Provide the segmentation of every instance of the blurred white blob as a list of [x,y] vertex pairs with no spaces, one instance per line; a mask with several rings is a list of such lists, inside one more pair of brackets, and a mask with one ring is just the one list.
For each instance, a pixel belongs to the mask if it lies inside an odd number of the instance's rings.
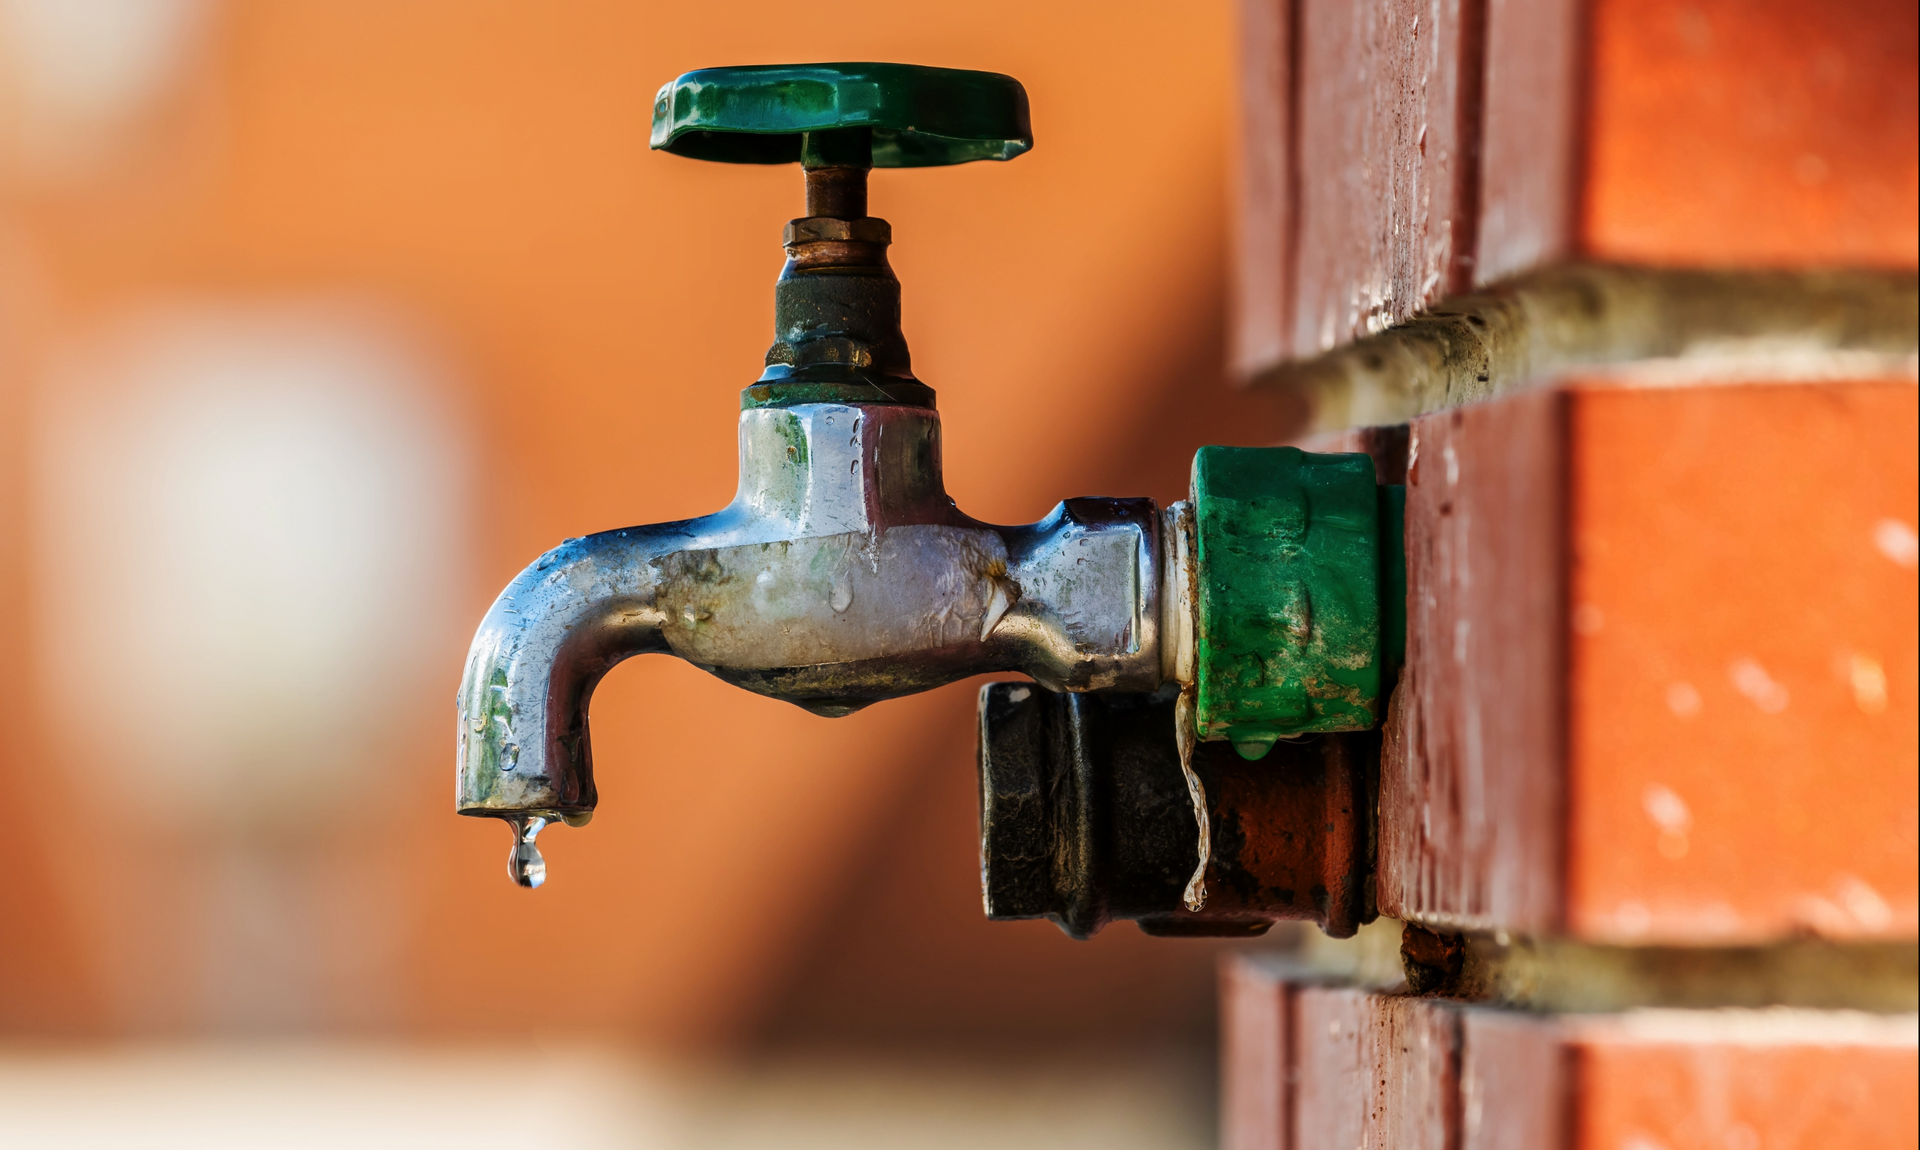
[[1691,812],[1684,800],[1673,790],[1659,783],[1649,783],[1642,791],[1642,808],[1660,831],[1656,845],[1659,853],[1670,860],[1677,860],[1686,856],[1690,846],[1688,835],[1693,823]]
[[1912,526],[1898,519],[1882,518],[1875,523],[1873,534],[1875,547],[1899,567],[1910,569],[1920,566],[1920,536]]
[[97,801],[153,818],[195,813],[277,823],[328,817],[380,790],[381,740],[421,706],[433,674],[449,675],[448,637],[457,644],[462,621],[449,615],[461,575],[465,480],[460,437],[436,402],[433,372],[414,346],[369,314],[345,309],[212,308],[149,315],[81,348],[60,366],[43,402],[36,440],[37,651],[44,664],[61,746],[78,746]]
[[[816,1053],[767,1057],[736,1065],[644,1060],[623,1051],[538,1041],[508,1046],[261,1042],[35,1047],[12,1043],[0,1048],[0,1143],[12,1150],[74,1150],[181,1147],[197,1150],[524,1150],[978,1150],[1199,1150],[1210,1145],[1211,1092],[1197,1062],[1178,1056],[1055,1054],[985,1064],[903,1057],[857,1060]],[[563,1115],[515,1121],[483,1093],[506,1067],[516,1094],[565,1099]]]
[[1669,684],[1666,691],[1666,701],[1673,714],[1681,718],[1690,718],[1700,713],[1703,708],[1704,702],[1698,690],[1692,684],[1685,681],[1676,681]]
[[147,115],[181,77],[208,23],[209,0],[0,0],[0,103],[17,167],[33,177],[59,178],[82,174],[94,167],[143,116]]
[[1853,696],[1859,710],[1870,715],[1884,714],[1888,703],[1887,679],[1884,668],[1878,659],[1869,654],[1843,649],[1835,654],[1834,668],[1839,677],[1851,687]]
[[1736,689],[1764,713],[1775,714],[1785,710],[1790,702],[1790,694],[1787,688],[1772,678],[1762,665],[1750,658],[1740,658],[1729,664],[1729,680]]
[[1642,800],[1643,808],[1651,820],[1662,830],[1684,832],[1690,829],[1693,821],[1689,807],[1676,792],[1659,783],[1650,783],[1643,789]]

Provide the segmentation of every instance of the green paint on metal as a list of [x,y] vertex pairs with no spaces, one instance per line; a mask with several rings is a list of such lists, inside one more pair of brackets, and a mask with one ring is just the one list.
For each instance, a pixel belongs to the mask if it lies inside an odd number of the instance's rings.
[[1195,455],[1193,475],[1197,571],[1197,733],[1202,739],[1231,741],[1245,758],[1260,758],[1276,740],[1311,733],[1369,729],[1379,721],[1382,674],[1381,507],[1372,462],[1365,454],[1311,454],[1295,448],[1204,447]]
[[800,161],[804,168],[850,167],[863,169],[871,167],[873,137],[871,127],[858,127],[812,130],[804,133],[801,140]]
[[483,801],[495,794],[503,770],[510,770],[514,763],[502,757],[517,754],[517,737],[512,725],[514,717],[506,698],[509,683],[506,668],[497,664],[493,669],[485,689],[476,701],[478,705],[476,713],[468,717],[481,746],[481,764],[469,785],[475,788],[474,801]]
[[786,415],[773,420],[773,428],[784,442],[788,463],[804,473],[810,461],[810,444],[806,431],[798,417]]
[[805,152],[814,164],[860,164],[847,150],[858,135],[836,133],[808,144],[807,134],[854,128],[871,129],[871,166],[885,168],[951,165],[982,160],[1009,160],[1031,149],[1033,142],[1026,92],[1017,80],[1002,74],[891,63],[852,62],[715,68],[689,72],[663,86],[654,100],[651,147],[691,158],[732,163],[779,164],[801,162]]

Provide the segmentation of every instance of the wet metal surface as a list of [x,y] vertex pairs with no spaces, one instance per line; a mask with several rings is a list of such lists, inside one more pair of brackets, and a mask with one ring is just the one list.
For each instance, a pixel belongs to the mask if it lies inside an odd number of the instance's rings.
[[732,505],[702,519],[624,529],[568,541],[532,563],[498,598],[474,638],[459,696],[458,804],[462,814],[577,820],[596,803],[586,711],[594,686],[611,667],[633,654],[671,653],[742,687],[831,715],[985,671],[1020,671],[1061,690],[1152,690],[1161,681],[1158,514],[1150,500],[1070,499],[1039,523],[1009,528],[979,523],[958,511],[943,489],[937,412],[924,407],[821,403],[747,409],[740,414],[740,484]]

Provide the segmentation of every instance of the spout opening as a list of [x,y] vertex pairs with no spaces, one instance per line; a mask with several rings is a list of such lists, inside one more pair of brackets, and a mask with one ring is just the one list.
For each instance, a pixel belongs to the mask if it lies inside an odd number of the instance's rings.
[[550,823],[565,821],[571,826],[579,826],[590,820],[594,812],[592,808],[548,807],[532,808],[505,808],[476,805],[460,806],[456,813],[462,816],[492,818],[508,821],[524,818],[542,818]]

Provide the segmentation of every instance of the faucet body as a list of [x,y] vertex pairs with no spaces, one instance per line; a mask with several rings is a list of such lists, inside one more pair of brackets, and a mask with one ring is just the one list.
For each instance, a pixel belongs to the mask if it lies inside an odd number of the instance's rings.
[[[1003,528],[969,518],[945,493],[934,391],[915,377],[901,322],[901,287],[887,260],[892,226],[867,214],[868,170],[1012,159],[1033,147],[1024,90],[1010,76],[889,64],[845,63],[707,69],[666,84],[655,99],[652,147],[705,161],[801,164],[808,212],[785,227],[786,262],[774,288],[774,337],[759,378],[741,392],[738,492],[726,508],[704,517],[569,539],[528,566],[499,596],[474,636],[458,697],[457,809],[513,825],[513,881],[534,888],[546,875],[534,838],[551,822],[584,823],[596,805],[588,716],[592,692],[611,667],[637,653],[673,654],[735,685],[830,717],[980,673],[1024,672],[1039,684],[992,684],[981,694],[982,878],[990,917],[1051,917],[1078,938],[1115,918],[1134,918],[1152,933],[1250,935],[1281,918],[1309,918],[1342,935],[1367,916],[1367,745],[1334,735],[1373,727],[1396,641],[1383,642],[1382,598],[1404,597],[1403,562],[1381,538],[1398,505],[1364,456],[1309,456],[1296,449],[1202,448],[1188,499],[1161,513],[1149,499],[1070,498],[1037,523]],[[1270,766],[1248,764],[1285,744]]]
[[1147,499],[1069,499],[1038,523],[1008,528],[981,523],[959,512],[943,488],[938,412],[910,404],[804,402],[746,408],[739,421],[740,481],[732,504],[703,518],[610,531],[565,542],[530,564],[499,596],[474,637],[459,695],[459,810],[468,815],[579,819],[596,804],[587,713],[592,690],[613,665],[641,653],[674,654],[733,684],[831,716],[982,672],[1019,671],[1056,690],[1152,691],[1162,680],[1159,634],[1161,516]]

